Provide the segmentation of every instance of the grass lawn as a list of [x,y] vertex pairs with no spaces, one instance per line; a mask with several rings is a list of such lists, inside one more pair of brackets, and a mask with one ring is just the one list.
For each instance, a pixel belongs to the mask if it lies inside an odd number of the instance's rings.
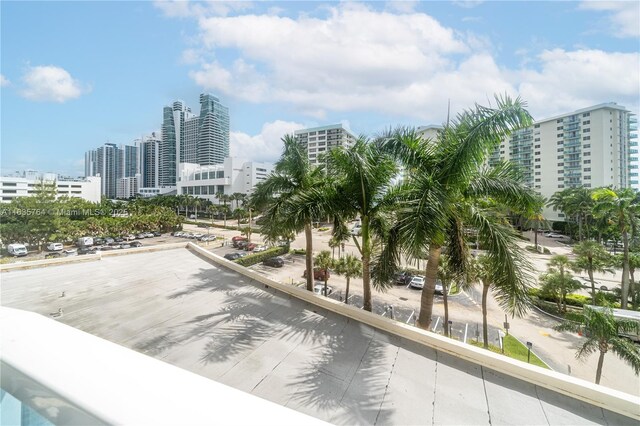
[[[527,347],[512,336],[509,335],[504,337],[503,342],[505,351],[504,355],[527,363]],[[530,363],[544,368],[549,369],[549,367],[533,353],[531,352]],[[501,353],[500,348],[493,345],[489,345],[490,350],[497,353]],[[470,343],[475,346],[479,347],[483,347],[482,343],[471,340]]]

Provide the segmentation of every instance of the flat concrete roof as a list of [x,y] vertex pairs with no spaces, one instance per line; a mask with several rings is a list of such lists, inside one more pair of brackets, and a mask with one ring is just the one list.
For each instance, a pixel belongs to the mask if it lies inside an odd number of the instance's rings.
[[1,273],[2,305],[48,315],[62,308],[63,314],[57,320],[82,330],[255,395],[336,424],[637,424],[634,420],[418,344],[276,292],[237,273],[211,263],[186,249],[110,257],[99,261]]

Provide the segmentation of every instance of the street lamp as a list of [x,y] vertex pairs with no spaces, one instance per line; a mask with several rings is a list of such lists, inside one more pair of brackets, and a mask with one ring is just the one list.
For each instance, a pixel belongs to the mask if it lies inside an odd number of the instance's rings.
[[452,337],[452,320],[450,320],[448,321],[449,333],[449,337]]
[[528,363],[530,362],[530,358],[531,350],[532,346],[533,346],[531,342],[526,342],[526,345],[528,349],[527,362]]

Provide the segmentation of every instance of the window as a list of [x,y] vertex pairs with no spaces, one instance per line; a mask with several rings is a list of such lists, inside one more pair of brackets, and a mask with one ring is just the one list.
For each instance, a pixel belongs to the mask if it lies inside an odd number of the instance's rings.
[[591,178],[591,176],[584,176],[585,181],[586,180],[590,180]]
[[558,125],[557,130],[563,130],[563,126],[559,126]]
[[541,186],[540,185],[536,185],[535,188],[536,189],[541,189]]
[[4,189],[3,192],[3,193],[7,194],[8,193],[13,193],[13,194],[17,193],[17,190],[13,189],[15,190]]
[[559,176],[558,181],[564,181],[564,177],[560,177]]
[[585,128],[587,129],[583,129],[583,133],[588,133],[590,132],[590,128]]
[[539,149],[541,145],[535,145],[534,147],[535,149]]
[[564,165],[564,164],[562,161],[561,163],[557,163],[558,168],[559,167],[563,167]]
[[208,195],[208,186],[201,186],[201,194],[206,195]]
[[541,172],[538,171],[536,172],[535,173],[536,176],[541,175]]
[[539,165],[535,165],[535,167],[533,168],[538,169],[542,167]]
[[539,128],[540,126],[540,124],[536,124],[535,123],[534,128]]
[[213,195],[214,193],[215,195],[215,185],[209,185],[208,193]]
[[540,138],[536,138],[535,137],[534,142],[539,142],[540,140]]
[[583,188],[584,187],[590,188],[591,186],[591,184],[590,183],[587,183],[583,184]]
[[201,175],[200,173],[196,173],[195,176],[195,180],[201,180]]
[[540,155],[540,151],[536,151],[535,153],[534,151],[534,155]]
[[557,123],[561,123],[564,121],[562,119],[558,119],[557,122]]
[[536,158],[535,157],[534,162],[539,162],[540,160],[540,158]]
[[586,148],[590,148],[590,144],[585,144],[584,143],[583,148],[588,149]]
[[506,151],[502,150],[501,149],[500,154],[505,154],[505,152]]
[[563,155],[559,155],[558,154],[557,159],[562,159],[565,157]]
[[560,189],[563,189],[565,187],[563,186],[565,185],[562,184],[558,185],[559,190]]
[[562,213],[560,213],[559,212],[558,217],[564,218],[566,216]]
[[590,120],[587,120],[582,122],[583,125],[587,125],[590,124]]
[[216,193],[220,193],[223,194],[225,193],[224,189],[224,185],[217,185],[217,189]]
[[538,178],[537,179],[536,177],[535,182],[539,182],[542,180]]
[[564,150],[564,148],[559,148],[558,147],[557,152],[563,152]]
[[588,111],[587,113],[583,113],[582,117],[589,117],[590,115],[590,114]]
[[589,152],[585,152],[584,151],[583,156],[590,156],[591,153]]
[[591,170],[591,168],[589,167],[585,168],[582,170],[585,172],[590,172]]
[[3,182],[2,184],[3,186],[7,186],[16,187],[17,185],[17,183],[13,182]]
[[216,172],[216,178],[224,178],[224,171],[222,170]]
[[563,141],[559,141],[558,140],[557,145],[563,145]]
[[558,139],[559,138],[562,138],[563,137],[563,133],[561,133],[557,134]]
[[584,162],[582,163],[587,164],[591,164],[591,160],[584,160]]

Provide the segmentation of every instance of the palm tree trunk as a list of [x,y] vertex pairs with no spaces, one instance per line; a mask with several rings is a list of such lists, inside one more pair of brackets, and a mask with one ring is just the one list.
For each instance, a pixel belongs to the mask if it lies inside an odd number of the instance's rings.
[[595,284],[593,276],[593,267],[592,260],[590,257],[589,261],[589,265],[588,274],[591,285],[592,299],[592,303],[595,307],[596,303],[596,293]]
[[429,255],[425,272],[425,283],[421,295],[421,300],[420,311],[417,323],[417,327],[427,330],[431,323],[434,296],[435,284],[437,277],[438,268],[441,251],[441,246],[434,244],[429,244]]
[[327,269],[324,269],[324,296],[327,296],[328,285],[327,284]]
[[606,352],[600,350],[600,354],[598,360],[595,383],[599,385],[601,377],[603,362],[604,358]]
[[370,280],[370,255],[371,249],[370,245],[369,224],[369,218],[366,216],[362,216],[362,226],[361,230],[362,238],[362,254],[363,276],[363,292],[364,304],[363,309],[370,312],[372,311],[372,300]]
[[350,277],[347,276],[346,281],[346,285],[345,300],[345,304],[348,304],[349,292],[350,281]]
[[444,314],[444,326],[445,334],[444,332],[445,337],[449,337],[449,329],[448,325],[449,323],[448,302],[447,294],[448,292],[448,288],[447,284],[444,279],[443,281],[442,279],[443,296]]
[[638,300],[634,275],[635,275],[635,268],[630,268],[630,288],[632,303],[632,308],[633,310],[637,310],[638,304]]
[[490,285],[486,283],[483,283],[482,304],[483,326],[483,347],[487,350],[489,347],[488,333],[487,310],[487,297]]
[[306,279],[307,281],[306,286],[308,291],[313,291],[314,278],[313,265],[313,251],[312,234],[311,223],[309,222],[305,224],[305,225],[306,253],[305,257],[306,259],[306,267],[307,275]]
[[626,231],[622,233],[623,241],[623,265],[622,288],[622,292],[621,309],[627,309],[629,289],[629,249],[628,232]]
[[536,225],[534,231],[534,241],[536,252],[538,252],[538,222],[536,222]]

